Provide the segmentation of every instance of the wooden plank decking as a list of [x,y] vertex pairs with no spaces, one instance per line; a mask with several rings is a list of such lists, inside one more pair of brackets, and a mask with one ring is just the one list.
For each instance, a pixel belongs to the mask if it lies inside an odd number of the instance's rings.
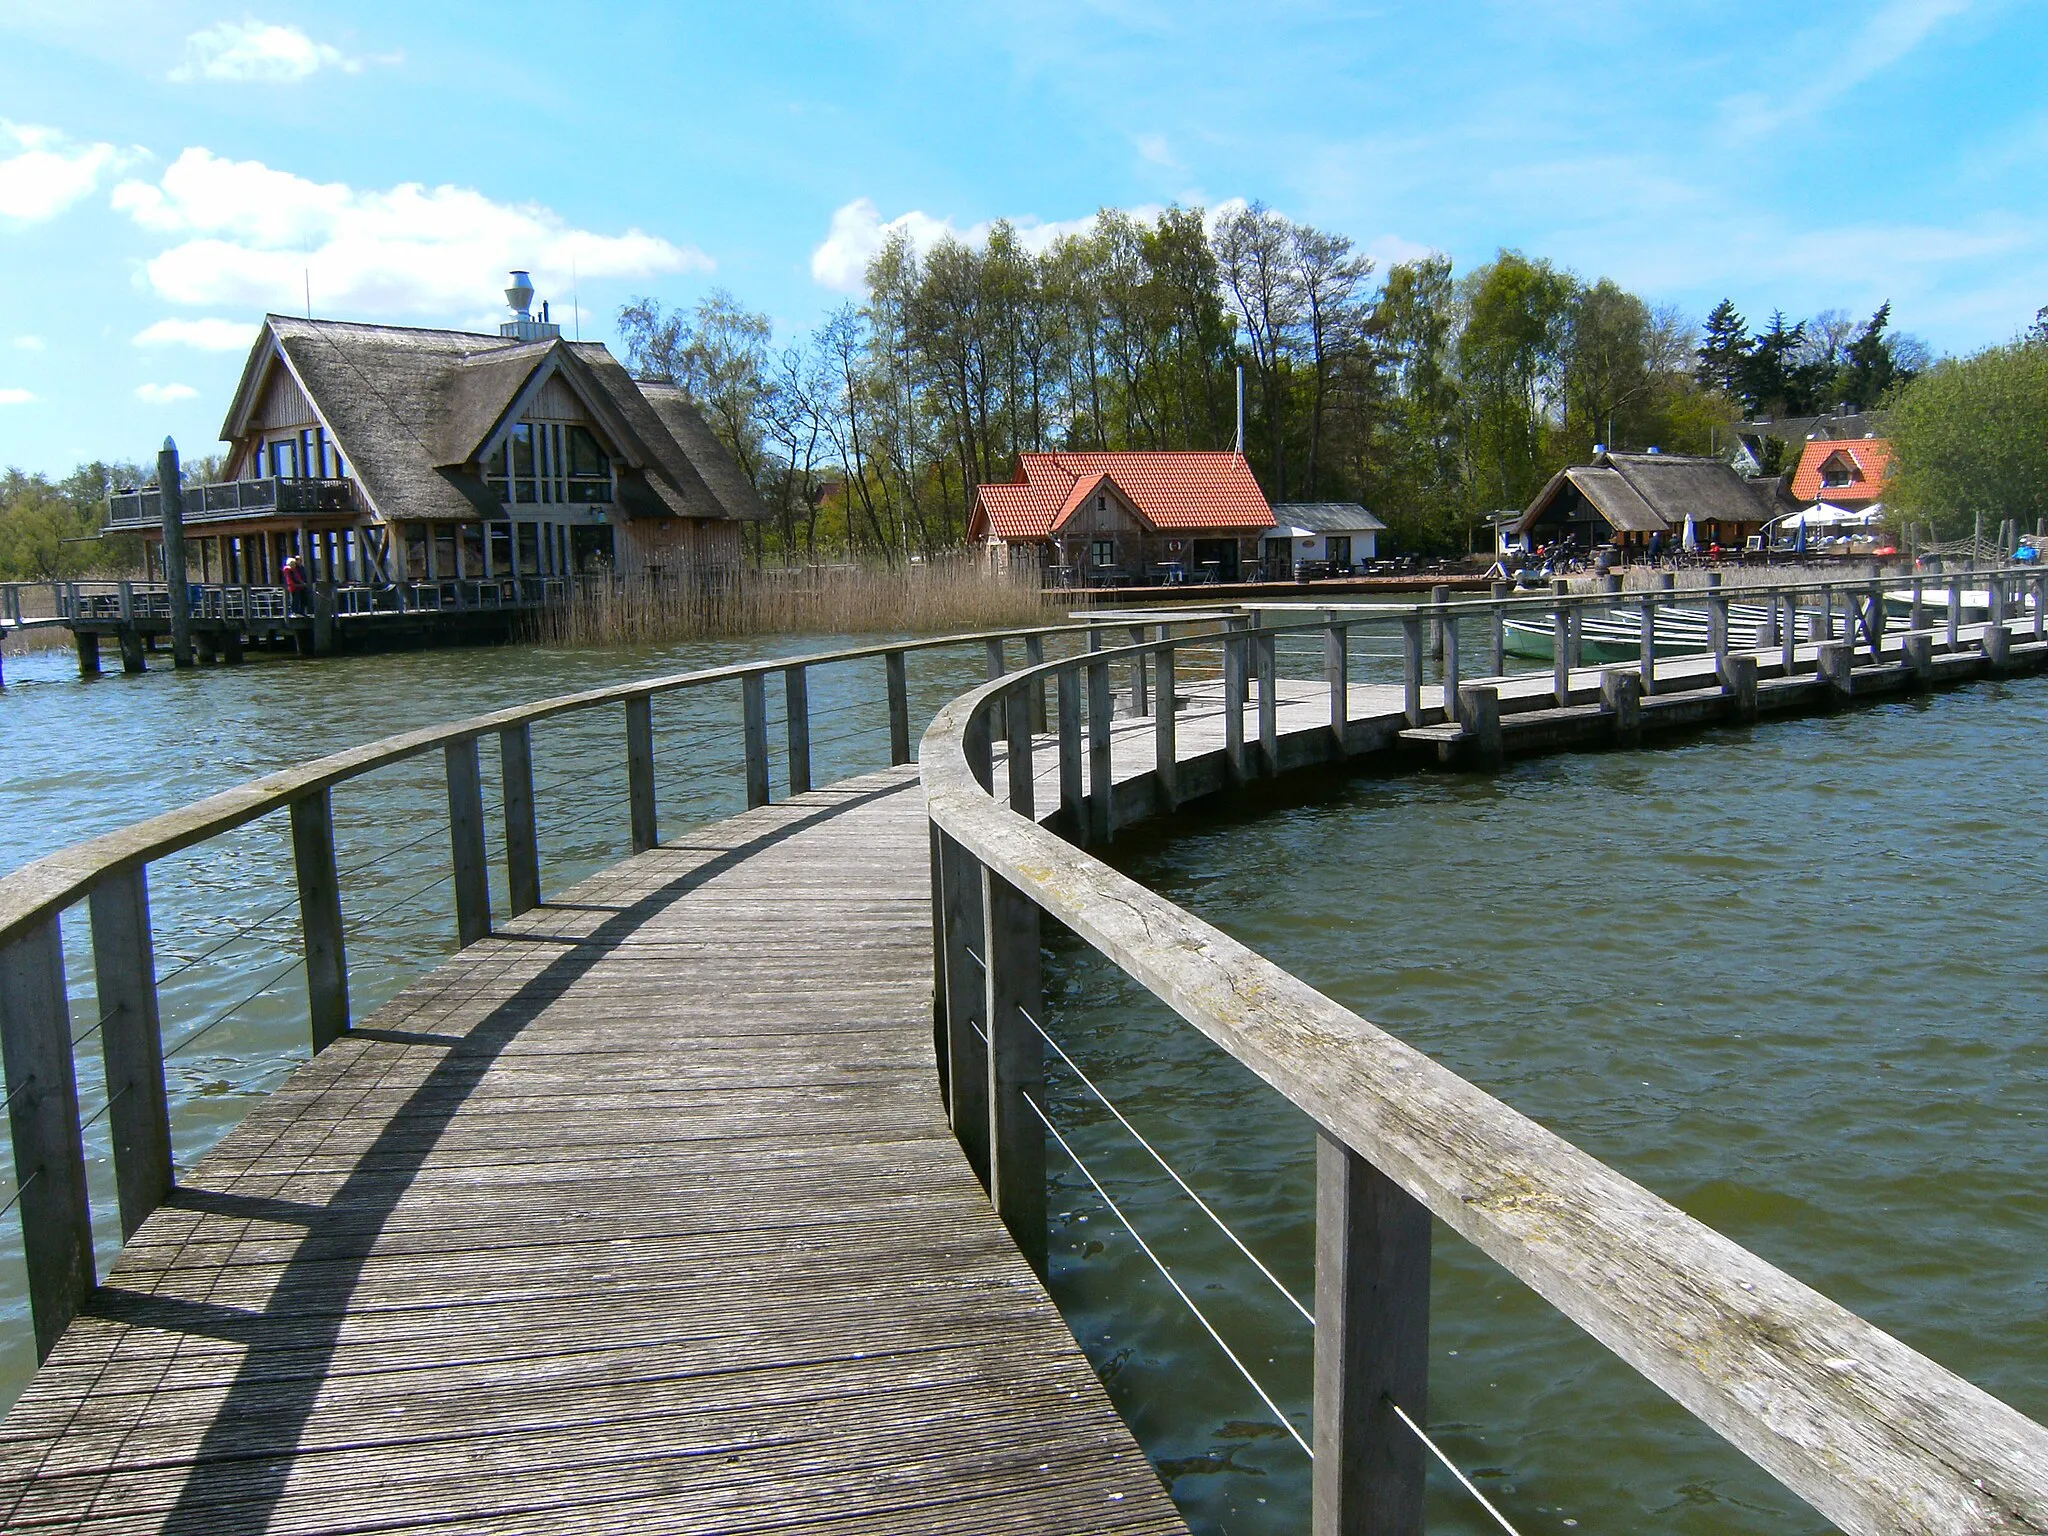
[[901,768],[752,812],[621,863],[455,957],[297,1072],[194,1169],[128,1247],[0,1429],[0,1527],[8,1531],[189,1532],[1180,1531],[1185,1527],[1056,1312],[992,1213],[943,1119],[933,1065],[926,815],[913,770]]

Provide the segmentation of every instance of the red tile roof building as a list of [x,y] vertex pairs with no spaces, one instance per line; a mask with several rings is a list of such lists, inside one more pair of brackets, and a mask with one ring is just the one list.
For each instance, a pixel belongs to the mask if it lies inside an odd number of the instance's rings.
[[1277,526],[1273,512],[1242,456],[1233,452],[1026,453],[1019,456],[1019,478],[1014,483],[980,485],[969,529],[969,542],[983,545],[993,566],[1046,566],[1074,581],[1147,580],[1162,567],[1179,564],[1189,576],[1212,564],[1222,579],[1233,579],[1258,557],[1260,539]]
[[1820,501],[1848,507],[1862,507],[1882,500],[1893,456],[1889,441],[1877,438],[1852,439],[1819,439],[1806,442],[1791,484],[1791,495],[1799,503],[1810,504]]

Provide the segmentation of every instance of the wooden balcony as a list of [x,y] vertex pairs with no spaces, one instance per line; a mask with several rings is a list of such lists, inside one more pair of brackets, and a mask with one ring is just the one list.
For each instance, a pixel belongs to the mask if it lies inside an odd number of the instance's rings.
[[[361,510],[353,480],[268,477],[184,487],[184,523],[188,526],[256,518],[351,515]],[[162,526],[161,492],[154,486],[117,493],[109,497],[109,531],[145,530]]]

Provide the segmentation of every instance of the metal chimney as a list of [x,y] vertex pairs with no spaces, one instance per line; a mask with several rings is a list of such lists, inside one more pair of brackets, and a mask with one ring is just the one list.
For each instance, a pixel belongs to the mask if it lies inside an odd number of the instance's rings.
[[511,271],[512,284],[504,290],[507,303],[520,319],[530,318],[530,308],[535,292],[529,272],[522,270]]

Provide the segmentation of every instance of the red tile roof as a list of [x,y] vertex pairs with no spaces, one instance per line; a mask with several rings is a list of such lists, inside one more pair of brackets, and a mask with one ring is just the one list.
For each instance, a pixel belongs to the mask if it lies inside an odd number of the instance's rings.
[[[1825,501],[1842,505],[1866,504],[1881,500],[1894,454],[1888,440],[1872,438],[1807,441],[1791,484],[1792,497],[1799,502]],[[1843,454],[1855,465],[1855,477],[1847,487],[1827,487],[1822,484],[1822,469],[1837,452]]]
[[1233,452],[1178,452],[1028,453],[1019,456],[1020,479],[1010,484],[983,484],[969,534],[976,539],[990,533],[1007,540],[1046,539],[1080,507],[1106,477],[1150,525],[1159,529],[1257,530],[1276,526],[1272,511],[1243,458]]

